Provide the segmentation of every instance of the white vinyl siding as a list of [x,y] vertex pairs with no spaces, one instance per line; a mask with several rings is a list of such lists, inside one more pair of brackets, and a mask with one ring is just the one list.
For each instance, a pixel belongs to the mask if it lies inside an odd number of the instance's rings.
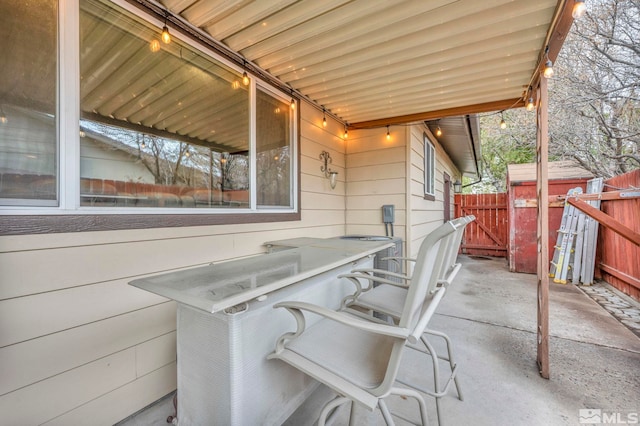
[[386,139],[386,128],[350,132],[347,142],[347,207],[346,222],[347,234],[385,235],[385,227],[382,221],[382,205],[391,204],[395,206],[395,212],[394,235],[406,239],[406,146],[405,127],[392,127],[390,128],[391,140]]
[[[416,254],[422,241],[426,235],[442,223],[444,219],[443,186],[443,171],[451,176],[455,176],[459,173],[449,157],[426,126],[411,126],[409,156],[410,167],[409,176],[410,182],[409,209],[409,230],[410,240],[406,242],[408,256],[412,256]],[[434,149],[435,169],[433,188],[433,201],[425,196],[425,139]],[[453,191],[450,191],[450,206],[454,205]]]

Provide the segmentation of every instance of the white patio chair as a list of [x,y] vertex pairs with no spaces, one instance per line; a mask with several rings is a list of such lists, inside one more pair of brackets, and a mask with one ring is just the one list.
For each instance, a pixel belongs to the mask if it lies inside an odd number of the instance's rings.
[[[386,315],[397,321],[401,312],[404,299],[407,295],[407,290],[412,281],[410,274],[392,273],[383,270],[371,269],[356,269],[349,274],[345,274],[340,276],[349,279],[355,284],[357,289],[355,293],[346,297],[343,301],[343,308],[363,308],[372,312]],[[442,425],[440,399],[448,393],[451,383],[455,384],[458,397],[462,402],[463,397],[457,377],[457,363],[455,362],[453,348],[450,338],[444,333],[427,328],[423,333],[442,338],[446,344],[447,356],[438,355],[433,346],[425,337],[421,335],[421,340],[426,350],[413,346],[411,348],[425,353],[431,356],[434,379],[434,390],[429,389],[406,382],[399,381],[404,384],[434,397],[436,403],[438,423]],[[462,265],[456,261],[465,226],[476,218],[473,216],[467,216],[449,222],[456,228],[455,232],[447,237],[445,241],[445,252],[443,266],[439,275],[438,286],[449,287]],[[441,374],[438,359],[448,362],[451,373],[443,386],[441,386]],[[403,257],[393,257],[386,260],[415,262],[415,259]],[[367,286],[362,288],[361,281],[368,281]],[[398,283],[393,280],[398,278],[403,282]]]
[[[302,371],[336,391],[338,396],[324,406],[318,422],[319,426],[324,425],[329,414],[334,408],[349,401],[361,404],[371,410],[378,406],[387,424],[393,424],[393,419],[384,402],[385,397],[392,394],[415,398],[418,402],[422,425],[428,424],[426,405],[422,395],[414,390],[396,386],[395,381],[405,349],[409,343],[417,343],[433,314],[438,302],[444,294],[446,288],[437,286],[439,267],[444,260],[445,248],[443,240],[455,231],[453,225],[447,222],[429,235],[422,244],[416,260],[412,281],[413,285],[408,289],[397,324],[385,324],[362,318],[347,312],[333,310],[303,302],[280,302],[275,307],[283,307],[292,313],[297,322],[297,331],[283,334],[277,342],[275,350],[268,358],[281,360]],[[320,315],[321,319],[312,325],[306,326],[305,316],[307,312]]]

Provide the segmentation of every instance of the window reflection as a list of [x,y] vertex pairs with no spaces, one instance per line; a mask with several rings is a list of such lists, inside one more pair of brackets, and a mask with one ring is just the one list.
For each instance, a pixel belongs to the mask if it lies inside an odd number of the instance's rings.
[[258,206],[267,207],[292,207],[291,180],[291,172],[292,114],[288,103],[269,94],[262,90],[258,90],[256,96],[256,106],[257,125],[256,129],[257,143],[257,198]]
[[247,159],[249,135],[249,92],[245,86],[237,83],[241,78],[237,73],[173,37],[170,44],[152,42],[161,38],[159,29],[111,5],[95,0],[83,0],[81,4],[81,49],[80,53],[81,89],[81,204],[87,206],[165,207],[249,207],[249,163]]
[[2,54],[0,61],[0,204],[19,205],[57,205],[57,132],[56,128],[57,54],[57,0],[41,0],[36,6],[30,2],[12,0],[0,2],[0,50]]

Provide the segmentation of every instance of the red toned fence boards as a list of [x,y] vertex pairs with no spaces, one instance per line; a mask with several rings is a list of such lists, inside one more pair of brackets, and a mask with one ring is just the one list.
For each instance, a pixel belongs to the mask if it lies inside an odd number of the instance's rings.
[[[509,186],[509,215],[510,226],[509,235],[509,267],[512,272],[529,273],[535,274],[537,270],[537,219],[536,182],[532,181],[512,183]],[[560,227],[563,210],[563,203],[550,204],[548,215],[549,221],[549,234],[548,238],[549,258],[552,259],[557,238],[557,231]],[[566,195],[569,189],[580,187],[586,191],[587,178],[580,179],[557,179],[549,181],[548,192],[550,196]],[[533,205],[525,202],[529,200],[533,201]]]
[[467,254],[506,257],[506,241],[508,229],[507,208],[507,200],[506,193],[499,193],[495,194],[455,194],[455,217],[474,215],[477,219],[466,227],[462,245],[462,252]]
[[[640,301],[640,247],[604,227],[600,227],[598,243],[599,260],[597,264],[603,279],[621,291]],[[613,200],[602,201],[601,210],[605,213],[636,232],[640,232],[640,198]],[[618,189],[635,188],[640,192],[640,169],[611,178],[605,182],[605,192]]]

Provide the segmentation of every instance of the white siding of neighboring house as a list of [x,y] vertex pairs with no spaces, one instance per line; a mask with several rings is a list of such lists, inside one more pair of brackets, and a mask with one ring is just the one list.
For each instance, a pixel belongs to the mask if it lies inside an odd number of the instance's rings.
[[114,180],[128,182],[155,183],[155,179],[153,175],[141,162],[137,161],[135,157],[121,150],[111,148],[110,150],[107,145],[88,137],[80,138],[80,163],[81,177],[88,178]]
[[[262,253],[266,241],[300,236],[329,237],[345,234],[345,145],[341,137],[342,125],[330,119],[327,129],[322,127],[322,112],[301,102],[301,221],[274,223],[167,228],[0,237],[0,410],[3,424],[31,425],[113,424],[176,389],[175,303],[128,285],[129,281],[144,276]],[[330,151],[333,162],[330,167],[339,172],[337,187],[332,190],[321,172],[319,155],[322,150]]]
[[[410,241],[406,242],[408,256],[416,255],[422,241],[427,234],[443,223],[444,217],[444,192],[443,187],[444,183],[443,172],[447,173],[454,182],[459,172],[441,146],[425,125],[410,126],[409,141],[410,150],[409,154],[410,160],[410,195],[408,203],[410,207],[409,229]],[[427,134],[434,146],[436,154],[435,191],[435,201],[424,200],[424,150],[423,133]],[[455,217],[453,213],[454,200],[453,189],[450,189],[450,198],[451,218]]]

